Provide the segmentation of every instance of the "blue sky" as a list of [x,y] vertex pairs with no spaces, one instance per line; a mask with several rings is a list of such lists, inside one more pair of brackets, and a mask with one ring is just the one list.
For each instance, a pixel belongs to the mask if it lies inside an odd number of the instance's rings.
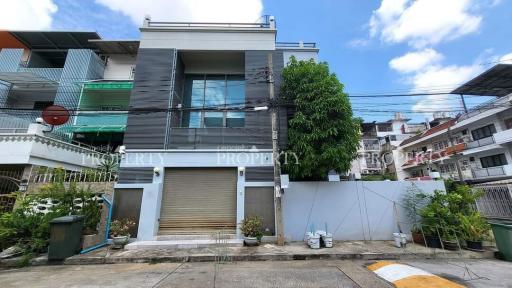
[[[313,1],[219,0],[74,0],[18,0],[9,2],[6,9],[0,12],[0,28],[21,29],[96,30],[103,38],[128,39],[138,39],[138,26],[144,14],[151,14],[154,20],[169,21],[251,21],[263,14],[276,15],[279,41],[296,41],[317,42],[320,48],[320,59],[329,63],[332,71],[338,75],[349,95],[369,95],[417,92],[446,92],[498,63],[505,63],[512,58],[511,30],[512,3],[508,0],[380,0],[354,1],[326,0]],[[461,104],[457,97],[437,95],[419,97],[383,98],[352,98],[354,112],[366,120],[386,120],[393,116],[393,111],[403,111],[410,118],[419,122],[436,111],[452,111],[453,115],[461,109]],[[480,97],[467,97],[467,102],[471,106],[488,99]]]

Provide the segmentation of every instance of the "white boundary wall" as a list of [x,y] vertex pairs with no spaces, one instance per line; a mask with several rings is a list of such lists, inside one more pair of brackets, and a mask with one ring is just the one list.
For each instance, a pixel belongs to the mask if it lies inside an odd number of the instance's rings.
[[432,193],[436,190],[445,190],[444,182],[439,181],[346,181],[344,182],[290,182],[289,189],[286,189],[283,195],[283,205],[285,236],[287,241],[302,241],[306,231],[310,231],[313,224],[315,230],[325,230],[325,224],[327,223],[328,232],[333,233],[334,240],[393,240],[392,232],[399,232],[395,215],[394,202],[396,205],[403,232],[409,234],[410,229],[404,209],[402,205],[402,201],[408,187],[415,185],[426,193]]

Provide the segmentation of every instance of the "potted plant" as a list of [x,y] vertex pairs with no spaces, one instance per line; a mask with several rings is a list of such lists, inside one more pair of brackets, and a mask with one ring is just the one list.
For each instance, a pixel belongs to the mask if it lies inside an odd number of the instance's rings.
[[240,230],[244,236],[244,241],[247,246],[257,246],[263,235],[262,230],[262,222],[260,217],[256,216],[249,216],[244,218],[240,224]]
[[462,237],[466,243],[466,248],[470,250],[482,251],[483,247],[482,242],[484,238],[488,233],[490,227],[489,225],[479,212],[474,212],[468,215],[459,214],[460,227],[462,231]]
[[448,250],[455,251],[459,250],[459,244],[456,237],[455,230],[451,228],[446,228],[448,229],[443,230],[442,238],[442,242],[444,249]]
[[129,230],[135,226],[135,222],[129,219],[122,219],[120,220],[116,220],[112,221],[110,228],[110,233],[112,237],[113,241],[113,243],[117,246],[123,246],[127,244],[129,240],[130,236]]
[[406,193],[402,199],[402,203],[406,213],[409,223],[413,224],[411,229],[411,233],[412,239],[414,243],[424,245],[425,243],[425,239],[421,229],[421,218],[419,213],[421,209],[425,207],[429,199],[427,195],[419,188],[414,184],[406,189]]

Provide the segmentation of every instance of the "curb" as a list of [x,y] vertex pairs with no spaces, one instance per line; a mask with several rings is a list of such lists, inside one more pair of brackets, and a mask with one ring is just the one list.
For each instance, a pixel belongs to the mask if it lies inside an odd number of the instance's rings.
[[[400,260],[423,259],[494,259],[494,252],[490,251],[486,251],[476,255],[469,255],[469,257],[462,257],[458,254],[407,254],[385,253],[333,253],[297,254],[249,254],[243,255],[237,254],[225,255],[225,257],[234,262],[251,261],[284,261],[317,260]],[[218,256],[211,254],[205,254],[203,255],[173,256],[174,255],[143,257],[100,257],[96,256],[88,257],[84,256],[67,258],[63,263],[65,265],[87,265],[110,264],[143,263],[172,263],[195,262],[216,262]]]

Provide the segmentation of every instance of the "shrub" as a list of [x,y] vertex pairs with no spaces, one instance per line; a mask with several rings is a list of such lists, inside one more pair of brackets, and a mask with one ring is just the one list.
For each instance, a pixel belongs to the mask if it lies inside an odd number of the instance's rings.
[[462,235],[461,235],[463,239],[471,241],[479,241],[483,240],[488,233],[490,228],[490,226],[482,216],[479,212],[474,212],[468,215],[458,214],[459,218]]
[[129,219],[119,219],[121,220],[116,220],[112,221],[110,228],[110,233],[112,237],[126,236],[130,237],[130,232],[129,234],[130,229],[134,227],[136,224],[135,222]]
[[244,236],[249,237],[256,237],[259,239],[263,236],[262,229],[262,221],[260,217],[256,216],[249,216],[244,218],[240,224],[240,229]]

